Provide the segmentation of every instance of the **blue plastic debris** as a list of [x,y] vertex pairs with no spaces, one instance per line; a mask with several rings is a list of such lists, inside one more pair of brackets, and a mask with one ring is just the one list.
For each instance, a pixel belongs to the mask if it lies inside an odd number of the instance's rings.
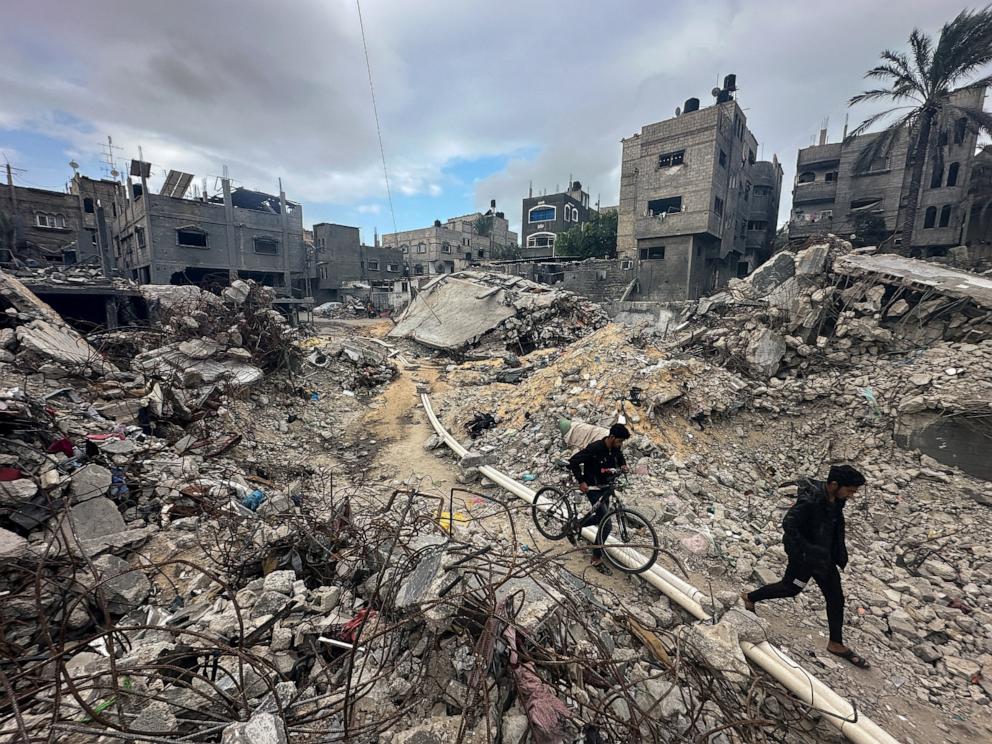
[[242,500],[242,505],[252,511],[256,511],[266,499],[266,496],[261,489],[256,489]]

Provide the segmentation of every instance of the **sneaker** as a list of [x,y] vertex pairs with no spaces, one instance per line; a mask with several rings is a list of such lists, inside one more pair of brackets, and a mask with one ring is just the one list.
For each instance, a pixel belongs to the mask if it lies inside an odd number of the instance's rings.
[[614,572],[604,562],[600,562],[591,565],[597,571],[603,575],[607,576],[611,576]]

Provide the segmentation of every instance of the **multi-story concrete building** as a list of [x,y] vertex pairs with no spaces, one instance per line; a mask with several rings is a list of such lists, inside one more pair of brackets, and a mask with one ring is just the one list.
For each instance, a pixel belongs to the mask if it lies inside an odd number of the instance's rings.
[[460,270],[475,262],[494,258],[513,257],[517,250],[517,234],[509,229],[509,223],[502,212],[497,212],[493,201],[491,207],[485,214],[478,212],[448,219],[443,225],[439,219],[430,227],[393,233],[383,234],[381,242],[383,247],[400,249],[412,277],[449,273]]
[[[638,281],[630,299],[669,301],[699,298],[734,277],[743,276],[757,265],[760,256],[769,252],[777,218],[782,169],[777,160],[759,165],[756,158],[757,140],[747,127],[746,116],[733,97],[736,77],[728,75],[714,105],[700,109],[698,99],[689,99],[674,118],[644,126],[640,132],[623,141],[617,244],[619,257],[637,263]],[[760,183],[761,198],[755,201],[753,193],[756,182]],[[748,239],[749,225],[755,235]]]
[[252,279],[273,287],[281,294],[289,294],[295,279],[296,284],[309,271],[303,239],[302,207],[287,200],[282,190],[278,196],[241,188],[232,189],[229,178],[221,179],[222,195],[189,199],[184,196],[192,177],[177,173],[176,178],[168,180],[159,194],[149,193],[145,176],[141,175],[141,184],[128,182],[128,196],[115,222],[115,250],[119,267],[139,283],[170,284],[225,284],[235,278]]
[[313,226],[315,252],[316,284],[314,296],[319,302],[330,301],[342,301],[350,296],[368,298],[391,292],[394,281],[406,276],[404,256],[398,248],[361,244],[359,228],[329,223],[318,223]]
[[109,232],[100,233],[98,215],[102,207],[108,221],[112,218],[123,198],[122,186],[115,181],[92,179],[75,173],[65,192],[61,191],[15,186],[8,169],[8,184],[0,190],[0,212],[10,238],[0,239],[0,264],[18,261],[33,261],[52,264],[100,263],[105,254],[102,248],[105,243],[109,248]]
[[[880,228],[884,222],[884,232],[891,233],[899,228],[909,189],[910,171],[906,164],[910,136],[904,131],[895,138],[887,155],[879,158],[862,172],[855,168],[859,155],[880,134],[871,133],[829,144],[826,129],[820,131],[819,144],[799,150],[789,230],[790,239],[828,232],[843,235],[855,234],[873,217]],[[955,119],[949,111],[940,120],[935,132],[936,142],[925,162],[914,240],[919,247],[953,246],[961,243],[967,219],[966,198],[977,142],[977,133],[969,132],[964,119]],[[956,91],[954,100],[959,105],[981,108],[984,90]]]
[[594,210],[590,206],[588,193],[583,190],[580,181],[573,181],[567,191],[548,195],[535,196],[531,193],[522,203],[521,246],[521,257],[526,258],[546,258],[555,256],[555,242],[560,234],[573,227],[588,221]]

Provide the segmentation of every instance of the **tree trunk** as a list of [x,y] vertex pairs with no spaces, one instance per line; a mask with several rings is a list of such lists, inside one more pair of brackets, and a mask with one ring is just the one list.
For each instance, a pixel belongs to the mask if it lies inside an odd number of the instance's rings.
[[903,216],[901,227],[902,242],[901,251],[904,255],[911,255],[914,244],[916,219],[918,210],[927,152],[935,112],[927,111],[922,118],[917,138],[915,144],[911,145],[910,180],[907,196],[907,201]]

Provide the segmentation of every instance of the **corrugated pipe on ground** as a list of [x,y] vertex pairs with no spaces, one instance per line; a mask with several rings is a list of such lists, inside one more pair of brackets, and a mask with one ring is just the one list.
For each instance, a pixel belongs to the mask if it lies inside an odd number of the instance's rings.
[[[897,740],[855,708],[852,704],[794,661],[782,650],[766,641],[759,644],[742,641],[741,648],[748,659],[769,674],[804,703],[823,713],[826,719],[855,744],[900,744]],[[703,593],[656,562],[651,568],[638,576],[652,585],[700,621],[712,619],[701,604],[705,597]],[[478,469],[487,479],[529,503],[533,503],[536,492],[490,466],[483,466]],[[469,452],[442,425],[434,412],[428,394],[421,394],[422,404],[434,430],[454,453],[461,457]],[[593,526],[582,529],[582,536],[592,543],[597,532]],[[639,556],[629,560],[630,565],[641,565],[645,560]],[[624,553],[633,552],[627,547],[618,550],[624,562],[629,562]],[[606,545],[617,542],[614,538],[609,538]]]

